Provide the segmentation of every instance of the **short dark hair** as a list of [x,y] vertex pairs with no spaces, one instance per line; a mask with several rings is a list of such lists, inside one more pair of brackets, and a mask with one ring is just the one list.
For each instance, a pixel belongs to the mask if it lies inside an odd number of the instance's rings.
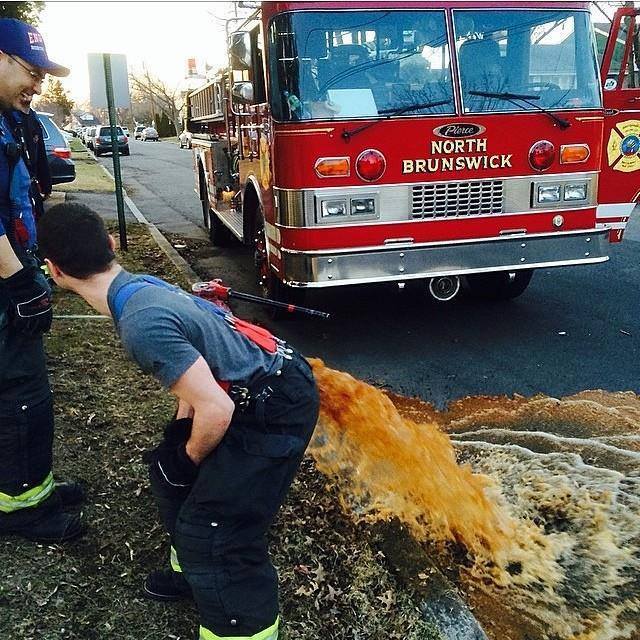
[[38,224],[37,232],[39,252],[42,258],[48,258],[66,274],[79,279],[86,279],[96,274],[106,272],[116,257],[110,246],[109,235],[100,216],[85,205],[73,203],[63,203],[54,206],[43,215]]

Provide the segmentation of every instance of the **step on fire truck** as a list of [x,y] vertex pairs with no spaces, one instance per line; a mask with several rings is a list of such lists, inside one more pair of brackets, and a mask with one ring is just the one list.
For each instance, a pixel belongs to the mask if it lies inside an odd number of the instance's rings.
[[295,291],[355,284],[425,280],[432,295],[441,301],[454,298],[463,283],[476,296],[510,299],[525,291],[534,269],[606,262],[609,243],[619,242],[640,193],[640,95],[638,11],[627,7],[616,12],[600,65],[588,2],[460,1],[334,2],[266,2],[242,23],[228,28],[228,69],[188,95],[186,126],[191,134],[197,190],[212,243],[220,248],[240,241],[254,247],[258,277],[266,295],[286,301]]

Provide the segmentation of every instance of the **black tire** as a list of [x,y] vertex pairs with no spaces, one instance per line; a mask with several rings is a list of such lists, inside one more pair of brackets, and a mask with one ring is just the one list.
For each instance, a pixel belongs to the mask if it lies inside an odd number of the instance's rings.
[[506,271],[502,272],[495,272],[484,274],[471,274],[466,277],[468,290],[472,297],[485,300],[494,301],[510,300],[520,296],[527,288],[531,280],[534,270],[531,269],[510,272]]
[[204,181],[205,180],[204,173],[200,167],[199,174],[199,179],[200,197],[203,221],[204,228],[208,230],[211,222],[210,213],[210,206],[209,204],[207,188]]
[[96,157],[100,157],[102,155],[101,152],[96,150],[95,153]]
[[209,237],[212,244],[214,246],[223,248],[228,247],[233,243],[234,237],[231,231],[225,226],[217,215],[209,208]]
[[125,148],[122,153],[122,155],[127,156],[131,155],[130,154],[130,152],[129,148]]
[[[280,302],[301,304],[301,292],[283,284],[269,265],[263,214],[262,210],[258,209],[255,220],[255,230],[253,235],[254,253],[254,263],[259,286],[262,296]],[[268,307],[269,316],[275,320],[291,318],[295,315],[285,310],[274,307]]]

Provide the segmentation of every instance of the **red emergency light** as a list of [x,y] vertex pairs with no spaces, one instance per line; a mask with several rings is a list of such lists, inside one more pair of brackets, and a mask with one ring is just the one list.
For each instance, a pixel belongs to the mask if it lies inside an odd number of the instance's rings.
[[551,166],[555,159],[555,148],[553,144],[546,140],[541,140],[534,144],[529,151],[529,160],[531,167],[539,171],[545,171]]
[[360,154],[357,159],[355,164],[356,172],[360,178],[368,182],[372,182],[379,179],[383,174],[386,168],[386,160],[382,153],[374,149],[367,149]]

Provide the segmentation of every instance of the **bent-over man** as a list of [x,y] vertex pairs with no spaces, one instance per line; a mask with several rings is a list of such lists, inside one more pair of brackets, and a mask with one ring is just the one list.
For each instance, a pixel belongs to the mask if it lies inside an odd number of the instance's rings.
[[193,593],[200,615],[200,639],[275,640],[278,635],[277,573],[268,556],[266,533],[293,480],[317,421],[319,400],[313,374],[305,359],[266,331],[232,316],[228,311],[152,277],[129,274],[114,259],[114,243],[97,214],[82,205],[64,204],[51,208],[38,224],[40,248],[56,284],[79,294],[100,313],[112,316],[119,336],[129,357],[145,371],[152,374],[179,400],[175,419],[166,427],[164,441],[149,456],[151,486],[172,543],[171,570],[152,572],[145,581],[144,589],[150,597],[169,601]]

